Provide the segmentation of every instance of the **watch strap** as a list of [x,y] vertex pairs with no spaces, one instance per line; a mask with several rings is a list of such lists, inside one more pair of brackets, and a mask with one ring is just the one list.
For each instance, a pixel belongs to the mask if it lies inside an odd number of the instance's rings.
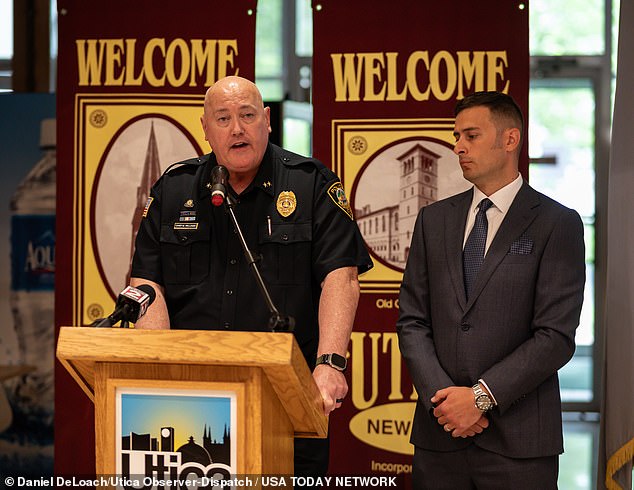
[[335,353],[328,353],[317,357],[315,365],[326,364],[335,369],[342,372],[347,368],[347,360],[345,357]]

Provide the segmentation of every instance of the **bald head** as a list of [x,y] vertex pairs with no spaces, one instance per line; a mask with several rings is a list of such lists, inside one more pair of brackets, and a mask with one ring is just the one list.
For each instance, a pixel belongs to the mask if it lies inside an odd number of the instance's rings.
[[219,80],[208,89],[205,95],[204,106],[205,115],[212,112],[219,99],[223,99],[232,95],[239,95],[243,97],[249,98],[256,107],[262,109],[264,108],[262,97],[260,91],[254,83],[245,78],[237,76],[229,76]]

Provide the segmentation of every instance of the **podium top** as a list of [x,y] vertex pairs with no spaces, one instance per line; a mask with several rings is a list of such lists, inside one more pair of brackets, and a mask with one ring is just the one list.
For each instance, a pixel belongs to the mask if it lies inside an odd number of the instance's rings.
[[323,437],[327,434],[327,417],[323,414],[321,396],[294,336],[290,333],[209,331],[205,330],[144,330],[115,328],[103,329],[88,327],[61,327],[58,341],[57,357],[89,397],[94,401],[95,363],[178,364],[209,366],[232,366],[262,368],[284,406],[298,407],[305,416],[295,417],[289,412],[296,434]]

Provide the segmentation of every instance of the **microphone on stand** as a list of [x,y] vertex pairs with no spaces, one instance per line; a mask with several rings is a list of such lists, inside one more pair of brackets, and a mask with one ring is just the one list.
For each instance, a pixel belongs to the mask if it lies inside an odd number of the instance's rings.
[[[207,186],[212,192],[212,202],[216,207],[226,202],[226,207],[236,232],[246,260],[269,310],[270,315],[268,327],[271,331],[284,332],[293,332],[295,325],[295,321],[293,317],[282,314],[277,308],[273,301],[256,264],[257,259],[250,250],[247,243],[234,211],[236,201],[231,195],[226,193],[226,183],[229,179],[229,172],[224,166],[218,165],[212,169],[211,176],[211,181]],[[214,189],[216,189],[216,193],[214,196]]]
[[119,294],[114,312],[106,318],[99,319],[92,323],[91,326],[98,327],[113,327],[117,322],[121,321],[121,327],[128,328],[129,322],[136,323],[145,313],[156,297],[156,293],[153,287],[147,284],[143,284],[136,287],[128,286]]
[[210,181],[207,185],[211,192],[211,201],[213,205],[217,207],[222,205],[225,201],[227,192],[227,185],[229,178],[229,173],[225,166],[217,165],[212,168]]

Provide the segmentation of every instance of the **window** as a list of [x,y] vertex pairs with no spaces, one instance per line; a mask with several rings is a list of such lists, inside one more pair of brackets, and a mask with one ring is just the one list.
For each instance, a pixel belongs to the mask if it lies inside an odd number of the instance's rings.
[[566,451],[560,460],[559,489],[592,489],[596,480],[596,456],[598,452],[598,425],[602,316],[601,272],[594,264],[604,264],[605,260],[595,261],[596,257],[605,259],[605,217],[602,203],[607,193],[607,166],[609,155],[608,127],[612,112],[611,95],[614,91],[615,45],[618,25],[616,0],[532,0],[530,7],[531,80],[529,98],[529,154],[530,158],[529,179],[532,186],[579,212],[585,225],[586,261],[586,287],[583,310],[576,338],[577,349],[573,358],[560,372],[561,390],[564,413],[564,434]]
[[11,60],[13,56],[13,1],[9,0],[0,0],[0,91],[7,91],[11,89]]
[[283,73],[284,69],[283,62],[283,0],[268,0],[264,2],[259,2],[257,7],[256,28],[256,49],[255,62],[256,82],[265,101],[279,101],[284,98]]

